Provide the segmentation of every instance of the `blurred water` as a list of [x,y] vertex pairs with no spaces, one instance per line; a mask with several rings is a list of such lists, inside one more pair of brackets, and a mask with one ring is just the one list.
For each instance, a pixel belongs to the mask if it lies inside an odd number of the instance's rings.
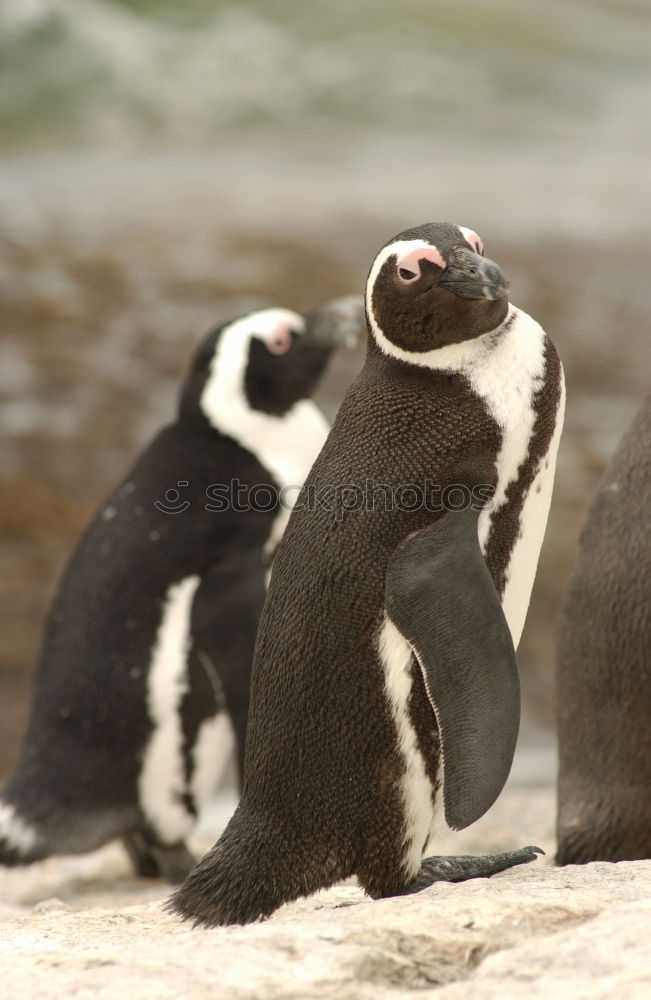
[[474,0],[461,4],[445,0],[363,0],[306,4],[298,0],[260,0],[248,3],[81,0],[4,0],[0,8],[0,63],[4,67],[0,133],[5,142],[80,140],[141,145],[154,140],[210,145],[260,123],[290,131],[298,127],[313,132],[328,123],[355,125],[392,133],[438,129],[496,143],[507,140],[537,144],[586,134],[595,123],[607,131],[599,137],[637,142],[640,128],[649,129],[643,113],[648,84],[649,4],[598,0],[546,0],[545,4],[510,0]]
[[[294,0],[233,4],[195,0],[181,5],[167,0],[2,0],[0,7],[0,143],[6,152],[0,183],[4,215],[19,203],[63,203],[76,198],[113,207],[114,197],[171,199],[174,188],[198,187],[197,197],[228,191],[228,206],[245,220],[256,216],[268,225],[284,212],[313,219],[350,212],[379,213],[399,227],[426,214],[471,219],[474,227],[601,233],[604,227],[637,231],[646,225],[640,207],[649,198],[651,6],[644,0],[547,0],[543,3],[508,0],[474,0],[461,4],[447,0],[367,0],[307,4]],[[104,198],[100,191],[110,173],[120,187]]]

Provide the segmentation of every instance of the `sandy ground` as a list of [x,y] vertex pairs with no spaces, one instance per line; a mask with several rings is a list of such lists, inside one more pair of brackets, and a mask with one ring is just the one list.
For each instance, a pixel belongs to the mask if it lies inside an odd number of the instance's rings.
[[[438,839],[437,853],[485,853],[536,842],[548,853],[534,863],[497,876],[456,885],[438,884],[414,896],[373,902],[351,881],[283,907],[267,921],[241,928],[193,929],[163,911],[170,886],[133,878],[121,848],[115,844],[83,857],[53,858],[26,869],[0,871],[0,967],[6,1000],[62,1000],[67,997],[121,1000],[126,996],[158,1000],[205,1000],[224,997],[239,1000],[370,1000],[413,996],[443,1000],[575,1000],[646,1000],[651,989],[651,964],[648,959],[648,930],[651,925],[651,861],[553,868],[555,754],[549,733],[526,720],[512,774],[501,797],[485,817],[465,832]],[[223,792],[203,817],[192,843],[196,851],[208,848],[236,803],[233,793]]]
[[[122,849],[115,843],[86,856],[53,858],[29,868],[0,871],[0,973],[4,972],[6,999],[84,997],[118,1000],[124,996],[202,1000],[209,997],[236,997],[242,1000],[331,996],[351,998],[428,996],[435,987],[437,998],[500,996],[541,996],[642,997],[645,980],[634,958],[642,940],[638,933],[628,945],[628,963],[613,956],[601,977],[574,961],[575,950],[587,955],[595,945],[581,940],[598,919],[610,920],[613,906],[624,921],[629,907],[636,922],[651,913],[651,862],[632,863],[638,878],[625,877],[624,866],[601,865],[559,870],[553,868],[553,784],[556,762],[550,735],[526,719],[512,774],[502,796],[486,816],[466,832],[439,838],[437,853],[485,853],[535,842],[548,852],[540,861],[488,880],[477,880],[460,886],[438,885],[417,896],[372,903],[352,881],[282,908],[269,921],[243,928],[193,929],[163,912],[170,886],[133,877]],[[561,991],[555,974],[523,972],[520,966],[494,969],[490,963],[505,956],[540,965],[542,952],[556,939],[565,961],[574,963]],[[197,852],[208,848],[237,801],[232,791],[223,791],[203,817],[192,843]],[[462,991],[467,978],[473,977],[473,994]]]

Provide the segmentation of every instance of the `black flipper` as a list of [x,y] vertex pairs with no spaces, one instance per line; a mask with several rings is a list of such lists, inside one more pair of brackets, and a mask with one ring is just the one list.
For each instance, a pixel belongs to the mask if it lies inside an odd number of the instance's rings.
[[520,696],[518,670],[512,638],[492,578],[480,550],[477,531],[478,511],[469,510],[446,513],[440,520],[412,536],[394,552],[388,567],[386,582],[386,608],[388,616],[413,649],[421,668],[428,696],[434,710],[440,734],[443,764],[445,820],[451,828],[460,830],[473,823],[487,811],[499,795],[510,772],[519,728]]

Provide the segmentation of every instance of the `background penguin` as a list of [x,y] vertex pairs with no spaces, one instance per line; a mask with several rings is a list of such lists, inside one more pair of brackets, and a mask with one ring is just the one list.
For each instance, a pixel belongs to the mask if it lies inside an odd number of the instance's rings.
[[[279,504],[279,490],[301,485],[328,432],[328,424],[310,398],[336,343],[349,338],[362,323],[362,301],[346,298],[306,317],[284,309],[259,310],[214,330],[202,341],[182,387],[177,420],[159,432],[112,495],[103,503],[78,544],[63,575],[47,621],[37,673],[30,721],[17,771],[0,796],[0,864],[25,864],[52,854],[84,852],[121,836],[138,873],[180,880],[193,862],[183,842],[202,803],[213,793],[232,748],[232,726],[242,758],[254,636],[265,593],[265,569],[289,513]],[[287,505],[298,495],[297,487],[282,498]]]
[[279,905],[354,874],[373,898],[413,892],[438,879],[454,881],[493,873],[535,857],[535,847],[486,858],[422,858],[438,818],[459,830],[479,818],[495,800],[509,773],[519,725],[519,687],[514,648],[522,630],[547,517],[564,406],[563,374],[555,349],[539,325],[507,301],[507,284],[498,266],[485,258],[479,236],[464,228],[438,222],[403,232],[383,248],[372,266],[367,285],[368,352],[365,366],[346,394],[330,434],[305,483],[280,546],[256,641],[243,796],[218,844],[195,867],[169,903],[172,911],[206,924],[245,923],[269,914]]
[[623,439],[604,476],[582,534],[579,553],[560,614],[557,655],[557,718],[559,745],[558,818],[558,865],[651,858],[651,399],[650,395]]

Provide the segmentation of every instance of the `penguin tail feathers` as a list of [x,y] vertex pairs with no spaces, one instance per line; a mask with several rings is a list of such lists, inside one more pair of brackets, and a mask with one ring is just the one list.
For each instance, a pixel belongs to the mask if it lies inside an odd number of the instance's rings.
[[247,924],[268,916],[288,898],[274,881],[273,860],[265,850],[264,844],[254,845],[250,842],[238,844],[228,843],[227,830],[210,852],[196,864],[180,887],[168,902],[166,908],[169,912],[193,921],[195,926],[201,925],[211,927],[234,924]]
[[47,857],[50,852],[45,845],[38,831],[30,824],[20,816],[14,805],[0,794],[0,865],[9,867],[29,864]]
[[183,883],[165,905],[168,912],[207,927],[235,924],[246,924],[268,917],[282,904],[314,892],[320,885],[310,885],[306,869],[290,843],[247,820],[238,809],[217,844],[193,868]]

